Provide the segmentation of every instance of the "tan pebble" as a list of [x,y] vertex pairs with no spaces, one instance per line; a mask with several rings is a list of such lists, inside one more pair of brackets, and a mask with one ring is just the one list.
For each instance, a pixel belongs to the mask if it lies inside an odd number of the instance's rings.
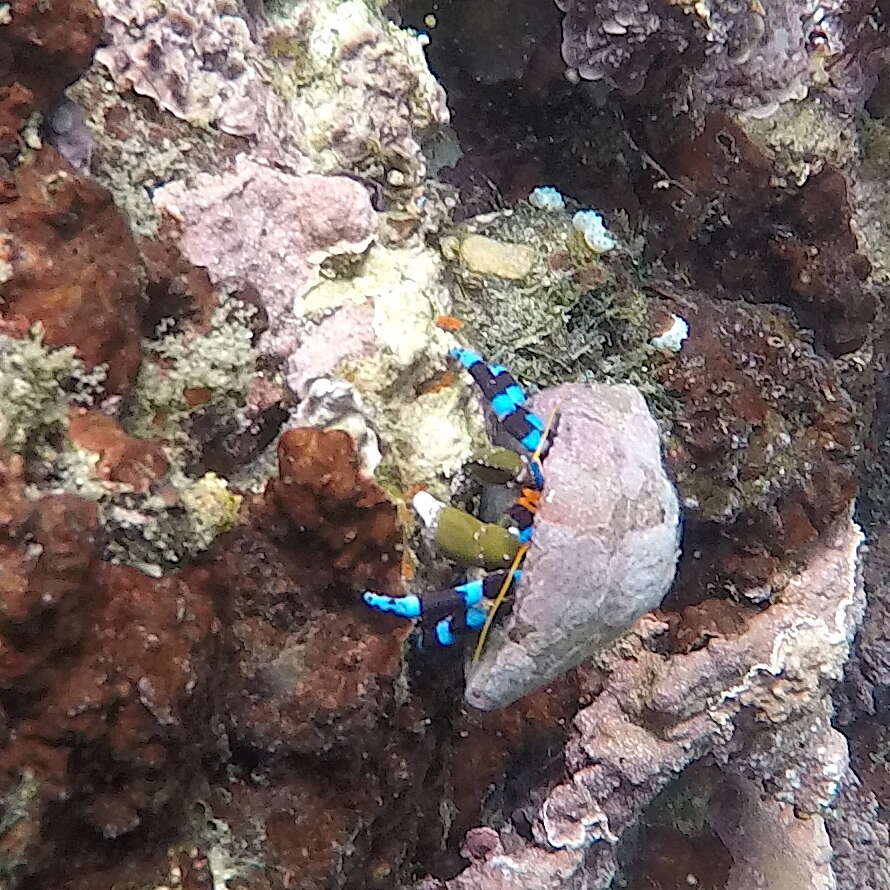
[[461,242],[460,255],[463,262],[470,270],[482,274],[488,274],[507,279],[517,280],[525,278],[531,271],[536,255],[534,249],[521,244],[499,241],[480,235],[469,235]]

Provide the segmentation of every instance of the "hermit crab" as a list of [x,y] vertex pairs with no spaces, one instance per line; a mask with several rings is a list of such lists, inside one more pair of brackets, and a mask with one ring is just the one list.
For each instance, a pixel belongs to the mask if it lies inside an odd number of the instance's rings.
[[423,642],[451,647],[464,633],[481,630],[476,654],[481,651],[494,612],[521,577],[521,565],[532,539],[534,518],[544,485],[542,462],[550,446],[555,430],[554,417],[548,423],[525,406],[527,399],[525,391],[504,367],[487,363],[476,353],[464,347],[450,350],[449,357],[466,369],[480,389],[494,415],[497,426],[519,444],[525,456],[519,475],[522,483],[520,496],[506,512],[504,525],[483,523],[463,512],[444,505],[424,491],[415,496],[414,505],[428,527],[436,528],[439,540],[460,538],[468,551],[467,562],[489,568],[506,567],[485,577],[449,588],[397,597],[367,591],[363,596],[365,603],[376,610],[419,621]]
[[[364,593],[364,601],[374,609],[419,621],[424,640],[449,647],[465,632],[480,631],[466,678],[465,698],[471,705],[486,710],[505,706],[577,665],[626,631],[640,615],[658,606],[672,582],[680,549],[681,524],[678,497],[662,461],[660,431],[639,390],[627,384],[571,383],[544,390],[529,400],[514,378],[502,367],[488,364],[474,352],[459,347],[450,354],[474,378],[495,415],[496,425],[518,442],[522,450],[521,492],[502,524],[484,523],[421,492],[413,503],[427,526],[435,529],[437,542],[463,540],[462,561],[495,570],[494,574],[447,589],[396,597],[373,592]],[[497,606],[509,595],[512,600],[509,616],[492,625]]]

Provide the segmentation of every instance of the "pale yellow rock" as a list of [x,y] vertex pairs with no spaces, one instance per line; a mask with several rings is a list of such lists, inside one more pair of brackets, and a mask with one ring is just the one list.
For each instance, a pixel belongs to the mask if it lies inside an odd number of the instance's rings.
[[529,247],[518,243],[502,242],[480,235],[469,235],[461,242],[460,255],[463,262],[470,270],[482,274],[491,274],[505,279],[518,280],[525,278],[529,274],[536,259],[535,251]]

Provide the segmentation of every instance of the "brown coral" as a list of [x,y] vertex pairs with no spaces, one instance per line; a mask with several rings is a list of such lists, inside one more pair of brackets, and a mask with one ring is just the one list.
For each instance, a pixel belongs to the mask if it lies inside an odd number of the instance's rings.
[[0,79],[0,84],[20,83],[33,91],[41,107],[45,107],[86,68],[102,33],[102,16],[93,0],[56,0],[48,5],[40,0],[11,0],[6,13],[10,21],[4,24],[2,32],[4,67]]
[[636,192],[658,218],[660,230],[648,248],[687,265],[698,286],[720,297],[784,304],[793,309],[801,323],[815,330],[818,340],[835,356],[855,350],[865,342],[876,313],[875,295],[865,283],[871,265],[861,253],[850,223],[852,211],[843,174],[827,164],[801,186],[785,183],[779,171],[734,122],[721,114],[710,114],[700,130],[689,121],[667,133],[649,133],[653,154],[662,166],[644,176]]
[[[31,873],[49,865],[49,856],[73,825],[87,825],[106,838],[128,833],[168,806],[193,746],[206,732],[194,716],[206,699],[209,657],[213,647],[214,614],[204,569],[154,579],[128,568],[98,562],[98,528],[95,505],[71,495],[55,495],[28,502],[21,497],[23,464],[18,457],[5,457],[0,467],[3,501],[7,506],[0,529],[0,700],[7,718],[0,751],[0,791],[9,802],[21,793],[22,776],[28,777],[28,805],[16,830],[14,873]],[[49,805],[67,799],[64,811]]]
[[17,135],[33,111],[45,111],[88,65],[102,32],[102,17],[93,0],[58,0],[48,5],[40,0],[10,0],[4,13],[8,18],[0,31],[0,155],[13,156],[17,150]]
[[230,662],[233,674],[224,694],[226,719],[234,738],[258,748],[272,751],[284,749],[312,752],[347,744],[354,733],[368,734],[378,724],[385,701],[392,700],[394,681],[400,670],[405,628],[367,614],[357,597],[352,607],[333,604],[330,599],[331,572],[324,559],[288,543],[288,522],[274,517],[258,517],[249,527],[240,529],[226,545],[217,573],[221,596],[228,605]]
[[153,336],[159,323],[165,318],[193,320],[199,329],[206,330],[214,309],[218,306],[219,298],[211,283],[206,271],[190,265],[174,246],[165,240],[140,238],[139,245],[147,276],[146,308],[143,320],[143,328],[145,336]]
[[696,294],[679,293],[662,305],[688,322],[690,333],[681,350],[662,359],[656,366],[656,377],[677,401],[665,455],[687,507],[684,555],[676,588],[688,604],[715,592],[749,593],[756,599],[766,598],[776,573],[837,516],[843,513],[856,490],[855,463],[862,422],[860,411],[846,393],[832,361],[820,356],[804,338],[786,309],[733,302],[711,302]]
[[346,743],[352,731],[369,731],[381,718],[381,705],[394,694],[393,683],[401,668],[402,645],[409,629],[367,611],[357,593],[370,582],[386,590],[398,588],[401,562],[398,551],[401,535],[394,506],[374,482],[360,477],[357,456],[350,436],[342,431],[301,428],[285,432],[279,443],[280,478],[270,483],[265,505],[258,506],[250,525],[239,530],[225,547],[217,576],[231,611],[231,639],[238,678],[229,711],[234,734],[260,747],[315,751]]
[[[478,815],[481,797],[491,784],[502,788],[505,774],[513,775],[520,790],[532,783],[525,755],[559,748],[576,697],[573,681],[562,682],[513,708],[485,718],[453,716],[461,695],[457,665],[449,652],[440,663],[428,662],[408,683],[403,662],[408,625],[366,609],[356,590],[347,587],[376,572],[385,584],[398,583],[398,560],[373,565],[351,552],[339,571],[333,568],[344,535],[360,544],[355,553],[398,555],[393,545],[395,512],[374,483],[359,476],[352,439],[340,431],[297,429],[284,434],[279,450],[281,478],[269,484],[265,499],[254,504],[249,519],[223,542],[214,572],[224,621],[226,679],[220,686],[219,712],[236,757],[213,808],[242,837],[258,819],[265,830],[264,856],[280,871],[292,873],[291,888],[394,888],[414,855],[420,855],[448,875],[460,868],[459,835]],[[437,806],[450,788],[464,815],[443,856]],[[445,721],[453,744],[432,730],[435,717]],[[279,887],[269,869],[250,886]]]
[[[219,711],[235,751],[249,752],[250,772],[226,780],[227,793],[213,804],[239,833],[249,832],[251,819],[262,821],[268,842],[263,853],[281,870],[293,873],[291,887],[386,887],[423,828],[421,795],[422,777],[430,770],[435,740],[426,731],[428,712],[403,684],[403,650],[409,626],[369,611],[346,583],[375,576],[391,584],[398,576],[396,511],[373,482],[359,477],[356,452],[350,437],[343,432],[300,429],[285,432],[279,449],[281,478],[270,484],[264,501],[256,503],[249,519],[223,542],[215,572],[220,601],[225,605],[227,679],[221,687]],[[391,556],[388,564],[377,559],[382,553]]]
[[44,325],[46,343],[51,346],[73,345],[89,367],[107,363],[106,385],[112,393],[126,391],[140,362],[141,292],[139,254],[123,215],[116,209],[108,192],[91,180],[77,175],[52,149],[44,148],[16,170],[9,182],[16,197],[0,206],[0,257],[9,267],[0,298],[0,314],[8,318],[20,317]]
[[168,469],[168,463],[160,446],[155,442],[128,436],[114,419],[97,410],[80,410],[70,412],[68,432],[70,439],[75,445],[98,455],[98,461],[93,471],[98,478],[124,484],[139,492],[147,491],[151,483],[164,476]]
[[355,586],[386,590],[396,589],[400,583],[401,551],[401,535],[394,506],[374,482],[362,476],[357,455],[351,437],[344,431],[301,428],[285,432],[278,445],[280,477],[271,488],[277,505],[293,524],[307,549],[316,554],[322,564],[329,565],[337,577]]

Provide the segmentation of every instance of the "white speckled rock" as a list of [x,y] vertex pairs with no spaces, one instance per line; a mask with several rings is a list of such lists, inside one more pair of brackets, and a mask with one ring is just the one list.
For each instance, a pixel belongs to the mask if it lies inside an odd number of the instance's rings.
[[639,391],[630,385],[567,384],[542,392],[531,401],[533,409],[546,418],[556,404],[560,413],[558,434],[545,462],[545,491],[535,525],[535,533],[511,616],[489,639],[479,663],[467,669],[466,701],[484,711],[503,707],[566,672],[627,629],[642,614],[658,606],[673,580],[679,549],[679,511],[676,493],[662,465],[658,429]]

